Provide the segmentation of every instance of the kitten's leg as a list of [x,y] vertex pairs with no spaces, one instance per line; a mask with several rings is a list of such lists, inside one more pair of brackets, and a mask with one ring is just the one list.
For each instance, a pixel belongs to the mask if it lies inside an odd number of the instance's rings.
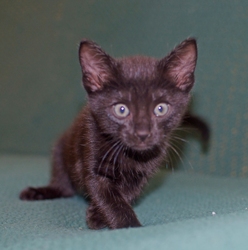
[[87,223],[89,228],[97,230],[97,229],[101,229],[106,227],[108,226],[106,222],[105,221],[104,216],[101,212],[97,207],[96,205],[90,204],[87,210],[86,215],[87,219],[86,217]]
[[108,179],[104,179],[101,177],[96,177],[90,180],[89,187],[90,187],[89,194],[91,198],[91,203],[87,215],[87,220],[89,227],[94,228],[92,229],[98,228],[106,223],[106,227],[107,226],[112,229],[121,228],[133,227],[137,227],[141,226],[141,225],[134,212],[130,204],[124,199],[122,195],[115,186]]
[[60,140],[56,146],[53,152],[52,169],[52,173],[51,180],[49,185],[44,187],[39,187],[35,188],[33,187],[29,187],[23,190],[20,194],[20,199],[25,200],[37,200],[52,199],[64,197],[68,197],[73,196],[75,192],[72,186],[68,175],[66,172],[62,156],[62,140]]
[[63,191],[56,187],[49,186],[45,186],[43,187],[28,187],[21,192],[19,197],[20,197],[21,200],[30,200],[28,201],[37,200],[52,199],[64,197],[68,197],[73,196],[69,194],[65,194]]

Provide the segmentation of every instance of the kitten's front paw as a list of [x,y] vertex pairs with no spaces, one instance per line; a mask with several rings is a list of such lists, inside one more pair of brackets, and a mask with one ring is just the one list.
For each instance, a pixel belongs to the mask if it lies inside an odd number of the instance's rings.
[[91,205],[90,205],[87,210],[86,217],[87,215],[87,222],[88,226],[90,229],[94,229],[96,230],[101,229],[107,227],[107,226],[103,219],[103,215],[99,212],[97,208]]
[[132,218],[134,219],[129,219],[125,221],[126,220],[119,221],[115,221],[113,220],[110,226],[109,225],[110,229],[113,229],[127,228],[132,227],[140,227],[142,226],[140,222],[139,222],[137,218]]
[[43,195],[39,190],[38,188],[29,187],[25,189],[20,193],[19,198],[22,200],[31,200],[29,201],[36,200],[42,200],[44,199]]
[[134,220],[136,221],[132,221],[130,224],[130,227],[142,227],[142,225],[138,220]]
[[20,197],[21,200],[31,200],[29,201],[36,200],[52,199],[64,197],[69,197],[73,195],[72,193],[64,192],[57,188],[49,186],[44,186],[46,187],[39,187],[37,188],[29,187],[25,189],[21,192],[19,197]]

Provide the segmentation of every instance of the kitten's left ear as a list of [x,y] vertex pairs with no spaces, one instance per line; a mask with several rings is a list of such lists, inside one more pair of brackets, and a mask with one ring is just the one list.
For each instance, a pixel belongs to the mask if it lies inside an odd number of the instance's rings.
[[197,56],[197,46],[195,38],[189,38],[184,41],[175,48],[169,55],[162,59],[159,63],[159,69],[162,70],[163,77],[168,80],[181,90],[185,91],[189,91],[193,87],[194,81],[194,71],[196,66]]
[[89,40],[84,40],[80,42],[79,53],[79,59],[82,71],[83,77],[83,83],[86,90],[89,93],[95,92],[102,89],[110,81],[114,80],[115,70],[115,60],[104,52],[97,44]]

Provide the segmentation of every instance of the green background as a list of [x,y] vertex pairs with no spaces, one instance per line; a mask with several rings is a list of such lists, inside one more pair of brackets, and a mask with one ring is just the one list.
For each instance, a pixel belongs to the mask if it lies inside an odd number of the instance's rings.
[[[197,141],[190,142],[185,153],[195,170],[238,176],[248,175],[247,142],[248,136],[246,124],[248,119],[247,102],[247,96],[248,34],[248,5],[246,1],[205,1],[201,0],[181,1],[168,0],[164,1],[68,1],[2,1],[0,3],[0,32],[1,36],[0,47],[1,62],[0,73],[0,151],[6,153],[48,154],[52,145],[58,136],[71,122],[86,100],[85,93],[81,86],[81,74],[78,61],[77,51],[79,42],[83,38],[88,38],[98,42],[110,55],[119,57],[136,54],[143,54],[160,58],[167,54],[174,46],[189,36],[198,38],[199,56],[196,74],[196,84],[193,93],[194,104],[193,111],[205,118],[212,128],[212,142],[208,156],[200,155],[200,149]],[[183,164],[186,169],[190,167],[185,159]]]

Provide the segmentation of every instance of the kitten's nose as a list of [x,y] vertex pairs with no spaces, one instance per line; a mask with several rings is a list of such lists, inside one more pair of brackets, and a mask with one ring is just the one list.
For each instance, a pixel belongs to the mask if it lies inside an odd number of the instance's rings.
[[135,135],[142,141],[144,142],[148,136],[149,138],[150,136],[150,134],[148,130],[140,130],[136,131]]

